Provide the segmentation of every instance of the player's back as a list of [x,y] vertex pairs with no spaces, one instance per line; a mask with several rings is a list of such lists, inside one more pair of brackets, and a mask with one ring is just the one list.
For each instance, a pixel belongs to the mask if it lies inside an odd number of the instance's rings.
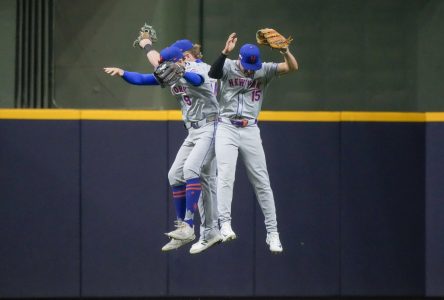
[[206,77],[205,80],[209,79],[208,80],[212,87],[213,94],[217,96],[218,92],[218,80],[216,79],[214,79],[208,76],[208,73],[211,67],[212,66],[208,64],[201,60],[197,60],[193,62],[189,62],[191,66],[193,66],[197,69],[199,73],[201,72],[205,74]]

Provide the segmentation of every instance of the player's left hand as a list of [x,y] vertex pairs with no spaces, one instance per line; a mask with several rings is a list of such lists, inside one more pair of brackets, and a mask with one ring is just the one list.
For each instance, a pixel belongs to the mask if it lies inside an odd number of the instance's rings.
[[235,47],[237,40],[237,34],[235,33],[231,33],[228,38],[224,49],[222,51],[223,54],[226,55],[230,53]]
[[124,72],[122,69],[114,67],[106,67],[103,69],[105,73],[110,74],[111,76],[120,75],[118,76],[123,76]]

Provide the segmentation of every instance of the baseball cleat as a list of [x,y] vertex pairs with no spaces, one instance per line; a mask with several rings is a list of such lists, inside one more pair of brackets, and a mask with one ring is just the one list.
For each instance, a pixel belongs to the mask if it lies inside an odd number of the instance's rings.
[[190,249],[190,254],[195,254],[200,253],[206,250],[212,246],[221,242],[222,240],[222,236],[218,233],[212,237],[210,237],[206,239],[200,239],[197,243],[193,244],[191,248]]
[[223,222],[221,226],[220,232],[222,236],[222,242],[225,242],[236,239],[237,237],[233,230],[232,230],[230,222]]
[[168,236],[170,236],[168,235],[174,232],[174,231],[179,230],[179,229],[181,226],[183,222],[182,220],[176,220],[174,221],[174,225],[176,228],[175,230],[164,234]]
[[193,239],[194,241],[195,237],[194,228],[189,225],[189,224],[185,222],[181,222],[177,229],[167,234],[169,237],[180,240],[186,240]]
[[172,235],[178,234],[176,233],[180,231],[183,229],[181,229],[183,225],[181,225],[185,222],[181,220],[175,220],[174,223],[174,227],[175,225],[176,229],[170,232],[165,233],[168,237],[172,237],[169,235],[174,234]]
[[267,233],[266,243],[270,246],[269,247],[270,251],[275,254],[280,253],[283,251],[283,248],[279,238],[279,233],[277,232],[269,232],[271,233]]
[[168,243],[163,246],[161,250],[164,251],[169,251],[177,249],[193,241],[195,239],[193,238],[194,239],[183,240],[171,239]]

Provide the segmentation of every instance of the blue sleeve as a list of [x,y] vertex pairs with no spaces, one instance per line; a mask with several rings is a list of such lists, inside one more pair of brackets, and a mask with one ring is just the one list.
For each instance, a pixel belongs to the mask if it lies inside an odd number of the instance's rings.
[[158,81],[156,79],[153,74],[140,74],[140,73],[124,71],[124,73],[122,77],[125,81],[131,84],[138,85],[159,85]]
[[196,73],[190,72],[185,72],[183,77],[184,77],[185,80],[194,86],[199,86],[204,83],[204,78],[200,75]]

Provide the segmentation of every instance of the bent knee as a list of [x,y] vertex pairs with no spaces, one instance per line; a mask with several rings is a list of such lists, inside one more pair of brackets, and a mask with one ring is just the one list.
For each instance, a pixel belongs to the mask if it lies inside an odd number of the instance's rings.
[[200,177],[201,173],[201,169],[196,167],[193,167],[185,165],[184,168],[183,175],[184,173],[184,179],[186,180],[194,178]]
[[172,185],[177,185],[177,184],[185,182],[184,181],[183,176],[176,171],[178,170],[170,169],[168,173],[168,177],[169,183],[172,187]]

